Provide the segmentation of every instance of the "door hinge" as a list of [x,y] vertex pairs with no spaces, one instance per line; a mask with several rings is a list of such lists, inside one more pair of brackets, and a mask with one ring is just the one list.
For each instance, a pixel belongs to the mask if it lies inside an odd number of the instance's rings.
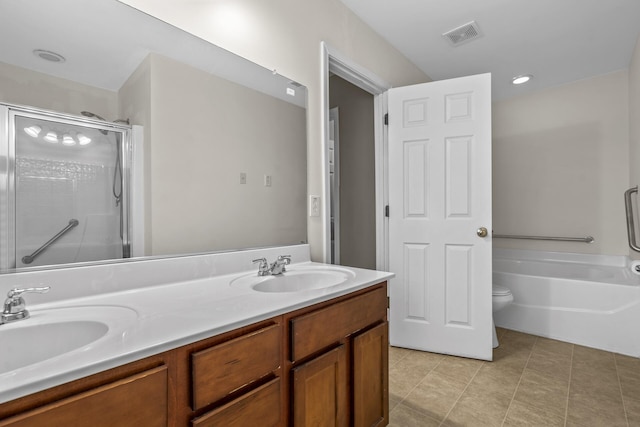
[[386,205],[385,208],[385,217],[389,217],[389,205]]
[[389,124],[389,114],[387,113],[385,113],[384,118],[384,124],[387,125]]
[[388,295],[387,300],[387,308],[390,308],[390,298]]

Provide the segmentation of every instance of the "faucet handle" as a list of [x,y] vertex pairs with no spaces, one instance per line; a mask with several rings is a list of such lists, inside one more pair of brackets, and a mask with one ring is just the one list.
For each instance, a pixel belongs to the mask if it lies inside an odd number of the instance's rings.
[[277,259],[282,262],[283,260],[286,265],[287,265],[291,263],[291,255],[279,255]]
[[269,272],[269,266],[267,261],[266,258],[259,258],[252,261],[255,265],[255,263],[260,263],[258,269],[258,275],[263,276],[268,274]]
[[29,317],[29,313],[26,308],[26,304],[21,295],[25,293],[47,293],[51,287],[47,286],[45,287],[19,288],[11,289],[7,294],[7,298],[4,303],[4,307],[0,317],[0,324],[22,319],[25,319]]
[[45,293],[50,290],[50,286],[46,286],[44,287],[19,288],[14,288],[9,291],[7,295],[8,299],[14,299],[19,298],[22,294],[27,293]]
[[291,255],[281,255],[277,257],[277,262],[281,267],[281,272],[286,272],[286,265],[289,265],[291,262]]

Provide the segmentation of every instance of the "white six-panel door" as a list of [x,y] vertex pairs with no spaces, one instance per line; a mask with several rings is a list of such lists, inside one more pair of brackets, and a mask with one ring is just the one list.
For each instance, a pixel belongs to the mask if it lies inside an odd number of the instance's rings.
[[[488,360],[492,359],[491,224],[491,99],[490,74],[484,74],[456,79],[391,89],[388,96],[389,110],[389,268],[397,275],[390,283],[390,340],[392,345],[397,346]],[[486,237],[481,237],[483,226],[486,230]]]

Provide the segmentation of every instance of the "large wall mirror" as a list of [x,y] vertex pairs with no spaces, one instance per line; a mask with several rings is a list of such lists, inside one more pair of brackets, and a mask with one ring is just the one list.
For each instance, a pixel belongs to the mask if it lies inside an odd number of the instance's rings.
[[144,192],[134,196],[144,199],[144,256],[168,256],[256,247],[304,243],[307,239],[306,220],[306,88],[287,78],[257,65],[115,0],[3,0],[0,4],[0,102],[27,106],[80,116],[84,110],[111,121],[125,119],[143,128]]

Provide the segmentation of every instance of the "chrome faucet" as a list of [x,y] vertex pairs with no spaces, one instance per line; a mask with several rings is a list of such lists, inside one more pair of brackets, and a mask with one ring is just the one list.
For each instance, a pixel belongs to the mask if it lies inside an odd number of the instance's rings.
[[4,303],[2,314],[0,314],[0,325],[2,324],[11,322],[28,318],[29,316],[25,301],[22,297],[22,294],[27,293],[47,293],[51,287],[47,286],[45,287],[38,287],[21,289],[15,288],[9,291],[7,295],[7,298]]
[[254,263],[259,263],[258,272],[258,276],[276,275],[280,275],[286,271],[286,265],[289,265],[291,262],[291,255],[282,255],[277,257],[276,261],[274,261],[270,266],[265,258],[259,258],[252,261]]
[[266,276],[270,274],[269,266],[267,262],[266,258],[259,258],[252,261],[255,265],[255,263],[259,263],[258,272],[258,276]]
[[272,275],[280,275],[286,271],[286,265],[289,265],[291,262],[291,255],[281,255],[270,265],[270,271]]

